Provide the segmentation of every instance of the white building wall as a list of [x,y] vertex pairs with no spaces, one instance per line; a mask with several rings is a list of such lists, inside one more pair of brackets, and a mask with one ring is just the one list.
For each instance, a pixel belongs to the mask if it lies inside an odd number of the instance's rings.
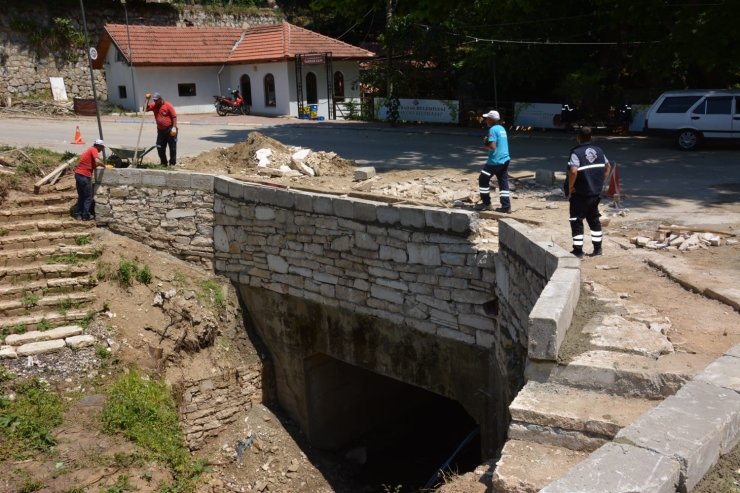
[[[109,101],[130,111],[135,111],[143,106],[145,92],[159,92],[163,98],[175,106],[178,114],[199,113],[215,113],[213,95],[229,95],[228,89],[240,88],[240,77],[245,74],[250,77],[252,96],[252,114],[271,116],[298,116],[297,96],[294,61],[226,66],[222,71],[220,66],[178,67],[133,67],[137,94],[134,94],[131,71],[126,63],[116,61],[116,49],[113,45],[107,53],[105,67]],[[306,101],[305,77],[308,72],[316,73],[319,111],[318,115],[328,119],[329,113],[325,64],[303,66],[303,96]],[[333,72],[342,71],[345,83],[345,100],[359,98],[359,69],[356,61],[334,61]],[[265,99],[264,78],[270,72],[275,79],[276,107],[267,107]],[[178,96],[178,84],[193,83],[196,87],[196,95],[189,97]],[[118,89],[121,85],[126,86],[127,99],[120,99]]]

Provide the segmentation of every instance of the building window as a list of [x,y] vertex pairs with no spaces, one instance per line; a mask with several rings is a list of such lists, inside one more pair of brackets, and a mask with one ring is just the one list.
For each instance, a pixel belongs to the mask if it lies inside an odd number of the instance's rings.
[[276,102],[275,85],[274,76],[271,74],[267,74],[264,78],[265,105],[268,107],[276,107]]
[[116,62],[120,62],[127,63],[126,57],[124,55],[122,51],[118,50],[116,50]]
[[181,84],[178,84],[178,95],[181,97],[187,97],[196,96],[196,85],[193,83],[185,83]]
[[126,86],[122,85],[123,86],[118,86],[119,98],[122,99],[127,99],[127,90]]
[[338,71],[334,73],[334,83],[333,88],[335,101],[344,101],[345,97],[344,80],[343,74]]
[[317,85],[317,79],[315,74],[311,72],[306,75],[306,96],[308,104],[318,104]]

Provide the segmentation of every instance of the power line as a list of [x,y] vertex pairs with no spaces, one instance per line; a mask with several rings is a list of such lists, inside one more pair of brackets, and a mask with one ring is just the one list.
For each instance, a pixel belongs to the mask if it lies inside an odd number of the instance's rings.
[[481,38],[468,35],[461,35],[454,33],[448,33],[449,35],[462,36],[476,43],[480,42],[484,42],[492,44],[513,44],[536,45],[566,45],[591,46],[628,45],[651,44],[659,43],[662,41],[635,41],[613,42],[576,42],[554,41],[541,41],[519,40],[491,39]]

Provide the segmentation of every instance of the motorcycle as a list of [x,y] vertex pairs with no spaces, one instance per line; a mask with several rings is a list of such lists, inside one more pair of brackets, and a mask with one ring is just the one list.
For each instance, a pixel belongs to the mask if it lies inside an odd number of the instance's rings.
[[237,114],[248,115],[250,112],[249,105],[246,103],[238,90],[231,91],[233,98],[230,98],[222,96],[214,96],[215,101],[214,105],[219,116],[224,116],[230,113]]

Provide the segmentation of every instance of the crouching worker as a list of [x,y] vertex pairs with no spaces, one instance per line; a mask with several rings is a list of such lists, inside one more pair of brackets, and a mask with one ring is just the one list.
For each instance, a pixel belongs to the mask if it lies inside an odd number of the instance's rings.
[[77,166],[74,171],[78,199],[75,212],[75,218],[78,220],[88,221],[94,219],[91,211],[93,200],[93,191],[92,176],[94,168],[104,167],[104,163],[100,158],[100,153],[105,147],[103,140],[97,139],[93,145],[83,152]]

